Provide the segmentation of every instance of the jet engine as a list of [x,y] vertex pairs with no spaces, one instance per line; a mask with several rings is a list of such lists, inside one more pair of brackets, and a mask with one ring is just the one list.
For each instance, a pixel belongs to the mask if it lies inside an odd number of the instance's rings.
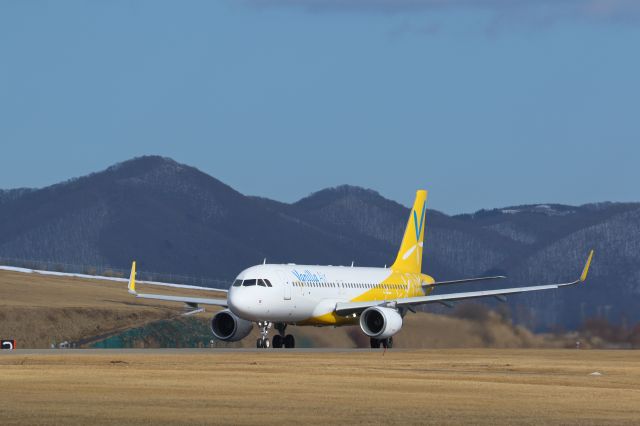
[[360,319],[360,325],[362,330],[367,336],[378,339],[385,339],[390,337],[397,333],[401,328],[403,323],[402,316],[394,309],[383,307],[370,307],[362,312]]
[[242,339],[250,333],[253,327],[253,323],[249,321],[240,318],[233,314],[230,310],[226,309],[215,314],[210,322],[212,334],[219,340],[235,342]]

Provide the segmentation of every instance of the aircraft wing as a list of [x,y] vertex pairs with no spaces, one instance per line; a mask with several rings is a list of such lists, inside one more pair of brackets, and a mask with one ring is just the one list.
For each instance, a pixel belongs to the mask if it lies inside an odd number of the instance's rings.
[[[0,265],[0,270],[22,273],[26,273],[44,275],[69,277],[74,278],[78,278],[90,280],[96,280],[122,282],[128,282],[130,279],[117,277],[92,275],[86,274],[61,272],[42,270],[38,270],[26,268]],[[141,284],[165,287],[179,288],[227,293],[229,289],[224,289],[199,286],[153,281],[137,281]]]
[[514,294],[535,291],[554,289],[578,284],[586,280],[589,268],[594,254],[593,250],[591,250],[581,275],[577,280],[566,283],[551,284],[490,290],[452,293],[437,295],[433,295],[403,298],[392,299],[381,301],[351,302],[337,303],[335,311],[340,315],[348,315],[361,312],[370,307],[375,306],[404,307],[410,308],[413,306],[431,303],[439,303],[493,296],[498,297],[510,294]]
[[183,302],[189,305],[212,305],[226,307],[228,306],[226,299],[218,299],[200,298],[190,297],[172,296],[157,294],[148,294],[133,292],[129,292],[134,295],[138,298],[153,299],[165,301]]
[[195,307],[198,305],[212,305],[225,307],[229,306],[226,299],[215,299],[179,296],[173,296],[158,294],[152,294],[138,293],[135,288],[136,284],[136,264],[135,260],[132,264],[131,274],[128,283],[128,292],[138,298],[151,299],[166,301],[182,302]]
[[501,276],[492,276],[472,278],[454,280],[446,281],[439,281],[431,283],[427,283],[422,285],[423,288],[436,287],[446,285],[458,284],[474,282],[478,282],[492,280],[502,279],[506,279],[508,277],[500,275]]

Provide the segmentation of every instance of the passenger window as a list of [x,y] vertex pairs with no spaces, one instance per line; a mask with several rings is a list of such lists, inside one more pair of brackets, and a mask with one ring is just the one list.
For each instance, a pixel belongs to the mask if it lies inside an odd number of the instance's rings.
[[233,287],[238,287],[242,285],[242,280],[238,280],[240,279],[236,280],[235,280],[233,284]]
[[244,280],[243,285],[243,286],[247,287],[250,286],[254,286],[258,283],[256,283],[256,279],[252,279],[248,280]]

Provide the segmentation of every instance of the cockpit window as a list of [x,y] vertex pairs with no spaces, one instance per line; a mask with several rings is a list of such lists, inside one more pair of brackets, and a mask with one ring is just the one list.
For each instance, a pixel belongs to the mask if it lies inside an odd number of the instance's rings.
[[248,286],[255,286],[257,284],[256,279],[251,279],[249,280],[244,280],[243,285],[243,286],[247,287]]
[[233,287],[238,287],[242,285],[242,280],[238,280],[240,279],[236,280],[235,280],[233,284]]
[[264,281],[267,287],[272,287],[272,285],[268,279],[264,279],[263,281]]
[[257,280],[257,285],[259,286],[266,287],[266,285],[262,279],[258,279],[260,280]]

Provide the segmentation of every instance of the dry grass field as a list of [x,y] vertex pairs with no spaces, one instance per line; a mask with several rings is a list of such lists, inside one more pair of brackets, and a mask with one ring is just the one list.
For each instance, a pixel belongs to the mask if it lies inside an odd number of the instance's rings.
[[[635,351],[455,349],[449,350],[330,352],[289,352],[281,350],[259,352],[191,351],[176,352],[138,351],[134,353],[104,350],[87,354],[69,350],[40,355],[0,354],[0,410],[3,424],[294,424],[381,424],[638,424],[640,420],[640,359]],[[602,376],[590,375],[597,370]]]
[[[153,321],[174,317],[184,312],[182,304],[161,302],[136,299],[127,292],[126,283],[118,282],[0,271],[0,333],[3,338],[15,338],[21,348],[47,348],[53,342],[76,341],[100,335],[108,335]],[[173,295],[180,294],[195,295],[199,297],[224,297],[223,295],[208,291],[195,291],[165,287],[139,285],[140,292],[160,292]]]

